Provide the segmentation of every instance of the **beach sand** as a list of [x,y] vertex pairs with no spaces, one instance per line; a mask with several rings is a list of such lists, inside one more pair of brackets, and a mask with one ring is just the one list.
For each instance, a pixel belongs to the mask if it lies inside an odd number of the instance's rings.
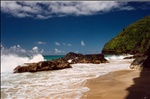
[[90,90],[89,92],[83,93],[85,95],[80,99],[150,99],[150,71],[146,71],[132,70],[121,70],[119,71],[111,72],[111,73],[101,76],[97,78],[88,80],[85,86],[91,89]]

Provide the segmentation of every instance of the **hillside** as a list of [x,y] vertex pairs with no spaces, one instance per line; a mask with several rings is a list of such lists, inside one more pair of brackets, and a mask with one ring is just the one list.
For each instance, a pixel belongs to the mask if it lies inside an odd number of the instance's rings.
[[148,49],[150,46],[150,16],[147,16],[145,17],[140,20],[136,21],[136,22],[131,24],[122,30],[121,33],[119,33],[116,37],[112,39],[104,45],[104,47],[102,51],[103,54],[122,54],[127,53],[132,54],[141,53],[145,53]]

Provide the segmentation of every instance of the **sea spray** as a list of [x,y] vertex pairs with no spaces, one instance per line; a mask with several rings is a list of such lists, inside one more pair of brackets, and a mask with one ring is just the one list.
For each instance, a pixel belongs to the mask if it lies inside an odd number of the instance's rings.
[[14,54],[10,54],[6,55],[2,54],[1,57],[1,72],[13,72],[13,70],[16,66],[21,65],[23,65],[25,63],[31,63],[35,62],[44,61],[44,57],[40,54],[34,55],[31,57],[17,56],[19,55]]
[[19,57],[18,55],[14,54],[6,55],[2,54],[1,57],[1,72],[12,72],[15,67],[19,65],[23,65],[22,64],[29,61],[29,58],[27,57]]
[[26,51],[25,49],[21,48],[21,46],[19,45],[8,48],[5,48],[5,47],[1,45],[1,73],[4,72],[13,72],[13,70],[16,66],[21,65],[23,65],[25,63],[29,63],[43,61],[45,60],[41,53],[38,53],[40,52],[34,50]]

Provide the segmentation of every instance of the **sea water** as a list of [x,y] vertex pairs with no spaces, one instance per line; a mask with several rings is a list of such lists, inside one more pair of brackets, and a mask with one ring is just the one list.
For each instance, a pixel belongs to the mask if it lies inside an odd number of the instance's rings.
[[124,60],[123,57],[125,56],[108,56],[104,57],[111,63],[93,64],[72,64],[72,68],[58,70],[50,71],[45,71],[33,73],[25,72],[27,73],[13,73],[13,69],[18,65],[20,65],[26,62],[33,62],[49,60],[59,58],[64,56],[43,56],[40,54],[37,55],[35,55],[31,58],[27,57],[23,57],[15,55],[1,55],[1,99],[45,99],[43,98],[52,99],[80,99],[80,97],[82,97],[84,92],[86,92],[90,90],[89,88],[84,86],[88,78],[89,79],[90,79],[98,77],[98,76],[106,74],[112,71],[120,70],[125,69],[129,69],[129,65],[133,60],[128,59]]

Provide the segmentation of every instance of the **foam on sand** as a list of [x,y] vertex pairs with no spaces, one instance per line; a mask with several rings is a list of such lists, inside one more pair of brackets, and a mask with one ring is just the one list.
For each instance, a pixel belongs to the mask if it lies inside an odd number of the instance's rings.
[[34,98],[46,98],[50,97],[51,99],[62,98],[66,98],[71,97],[74,99],[78,99],[84,95],[82,94],[90,89],[84,86],[88,78],[89,79],[90,79],[98,77],[98,76],[106,74],[112,71],[120,70],[125,69],[129,69],[130,62],[133,60],[123,60],[113,61],[113,59],[110,63],[96,64],[72,64],[72,68],[65,69],[61,70],[53,71],[40,72],[34,73],[21,73],[16,74],[10,73],[2,73],[1,78],[1,90],[2,98],[13,98],[17,99]]

